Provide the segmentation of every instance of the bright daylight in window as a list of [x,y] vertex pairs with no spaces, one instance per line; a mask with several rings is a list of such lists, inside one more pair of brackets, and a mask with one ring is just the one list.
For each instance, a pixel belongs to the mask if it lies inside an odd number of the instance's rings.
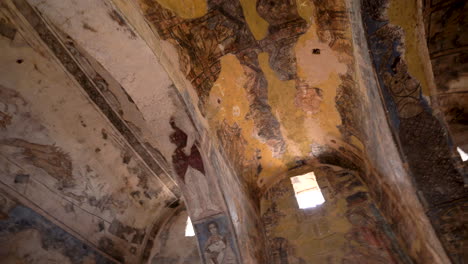
[[195,236],[195,234],[194,230],[190,217],[187,218],[187,219],[185,231],[185,236],[188,237]]
[[294,189],[296,198],[300,209],[304,209],[314,207],[321,204],[325,202],[325,200],[319,187],[314,173],[312,172],[299,176],[291,177],[291,181]]
[[467,161],[468,159],[468,154],[465,152],[459,147],[457,147],[457,151],[458,151],[461,157],[462,161]]

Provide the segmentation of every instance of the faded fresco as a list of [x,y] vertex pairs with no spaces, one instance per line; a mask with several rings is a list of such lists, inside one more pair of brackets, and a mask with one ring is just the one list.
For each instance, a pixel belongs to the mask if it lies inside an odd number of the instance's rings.
[[[465,119],[464,100],[466,92],[462,83],[466,82],[464,75],[463,51],[468,42],[458,32],[455,28],[462,28],[467,26],[466,10],[467,6],[466,1],[426,1],[424,7],[419,2],[395,1],[381,1],[389,4],[387,9],[374,2],[364,2],[363,7],[363,22],[366,29],[368,43],[378,80],[388,113],[392,133],[399,138],[403,159],[408,165],[424,209],[450,258],[454,263],[463,263],[464,253],[464,241],[468,239],[466,234],[457,231],[463,224],[456,216],[460,206],[467,203],[466,188],[467,170],[456,151],[457,147],[464,148],[465,142],[463,130]],[[423,54],[417,45],[426,45],[426,35],[428,53]],[[446,224],[447,217],[452,219],[450,227]],[[445,63],[450,63],[450,70],[446,69]],[[432,66],[433,72],[426,70]]]
[[194,224],[196,235],[199,242],[200,251],[205,264],[238,264],[240,259],[237,249],[234,243],[233,237],[229,227],[227,218],[223,215],[219,215],[217,216],[205,219],[201,222]]
[[166,223],[162,226],[160,228],[156,237],[151,242],[152,246],[148,264],[201,264],[201,258],[198,251],[197,238],[194,236],[187,236],[185,231],[188,217],[187,210],[181,206],[173,215],[168,218]]
[[[0,11],[0,25],[6,24],[16,32],[12,38],[0,37],[0,60],[6,62],[0,65],[0,110],[4,121],[0,129],[0,189],[13,193],[23,206],[50,222],[54,223],[67,234],[88,247],[101,251],[103,258],[109,261],[133,263],[138,262],[143,253],[152,226],[159,221],[163,221],[166,213],[172,210],[180,196],[180,191],[168,177],[164,161],[158,148],[147,149],[148,136],[142,143],[141,134],[131,124],[141,124],[143,119],[137,108],[116,80],[69,37],[62,32],[54,35],[41,16],[23,1],[9,2],[7,7],[2,4]],[[36,21],[34,25],[41,33],[38,38],[26,33],[23,29],[35,30],[26,20],[17,19],[22,13],[28,14],[27,18]],[[53,238],[51,232],[33,232],[34,236],[46,241]],[[104,95],[109,96],[110,100],[104,99]]]
[[11,197],[2,191],[0,191],[0,262],[5,264],[22,263],[61,263],[65,264],[84,263],[103,263],[101,264],[114,263],[100,252],[90,247],[61,228],[29,208],[12,200]]
[[[431,94],[434,101],[438,103],[450,133],[453,144],[452,155],[456,156],[460,155],[455,148],[468,153],[468,37],[466,33],[468,26],[468,2],[463,0],[435,1],[424,0],[424,17],[426,38],[436,85],[435,91]],[[462,208],[466,208],[468,201],[465,187],[465,194],[463,199],[457,199],[462,196],[453,197],[450,203],[439,204],[433,207],[430,213],[431,219],[436,226],[442,240],[454,263],[464,263],[468,258],[468,233],[458,234],[458,230],[462,230],[466,224],[462,219]],[[458,164],[459,170],[464,171],[464,182],[466,187],[468,180],[468,164],[467,161]]]
[[[0,7],[0,191],[14,196],[15,204],[0,212],[1,258],[39,264],[44,259],[62,263],[106,263],[208,264],[419,263],[464,263],[467,236],[462,218],[466,203],[467,163],[462,163],[455,147],[467,150],[466,107],[467,38],[462,33],[467,24],[467,2],[462,0],[180,0],[3,0]],[[299,210],[289,178],[311,171],[315,173],[326,203],[313,209]],[[198,237],[185,237],[184,228],[188,215],[192,219]]]
[[189,207],[192,211],[192,218],[195,220],[219,213],[221,211],[219,199],[211,187],[213,186],[205,170],[205,167],[203,159],[199,150],[199,143],[190,138],[182,129],[177,126],[175,120],[171,118],[171,126],[174,131],[170,136],[170,141],[176,145],[177,147],[172,155],[172,164],[180,182],[180,186],[184,191],[184,198]]
[[[262,217],[268,241],[269,263],[281,264],[324,263],[382,263],[390,264],[403,263],[408,264],[413,263],[401,247],[370,196],[368,190],[359,177],[360,172],[349,167],[345,168],[336,166],[325,165],[314,170],[318,184],[325,199],[325,203],[304,209],[299,209],[293,188],[288,177],[275,184],[264,196],[261,203]],[[309,245],[305,248],[301,245]]]

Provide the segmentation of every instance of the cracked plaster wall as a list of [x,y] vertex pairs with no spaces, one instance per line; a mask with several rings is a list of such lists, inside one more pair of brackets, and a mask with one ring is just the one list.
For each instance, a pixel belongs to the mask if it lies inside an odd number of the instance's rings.
[[[367,11],[377,5],[379,12],[387,7],[387,2],[368,3],[337,1],[257,1],[256,5],[234,2],[208,1],[207,13],[189,19],[178,15],[184,7],[165,9],[156,1],[139,1],[143,13],[162,39],[169,41],[176,48],[179,59],[168,62],[171,71],[181,71],[192,84],[197,94],[196,102],[234,166],[254,198],[280,180],[288,169],[312,162],[326,163],[338,159],[337,152],[364,170],[363,181],[370,186],[371,192],[384,216],[395,225],[399,241],[414,260],[445,262],[446,256],[428,221],[418,196],[413,177],[424,177],[422,171],[408,170],[404,164],[415,136],[395,135],[394,120],[405,120],[421,113],[423,101],[419,97],[420,87],[427,90],[432,80],[426,64],[414,63],[429,58],[424,52],[414,48],[424,44],[413,40],[407,32],[408,61],[401,59],[397,75],[385,73],[379,67],[366,53],[373,49],[378,52],[380,40],[372,36],[373,29],[382,25],[369,20]],[[414,77],[402,81],[405,89],[390,95],[383,89],[392,81],[410,74]],[[444,148],[438,155],[448,167],[439,166],[437,170],[445,171],[454,179],[459,176],[451,169],[452,163]],[[437,131],[433,134],[444,145],[443,127],[434,122]],[[416,166],[423,157],[413,157],[410,163]],[[395,22],[411,19],[404,12]],[[407,142],[406,150],[401,150],[400,137]],[[431,145],[427,151],[436,153],[439,148]],[[398,104],[388,101],[389,96],[396,98]],[[405,236],[409,233],[413,234],[410,240]],[[409,230],[416,226],[414,233]]]
[[[3,93],[15,95],[36,96],[36,100],[29,99],[25,105],[31,104],[38,109],[47,109],[56,100],[60,101],[54,111],[42,111],[42,120],[35,122],[20,122],[48,128],[57,133],[45,136],[53,145],[28,146],[29,141],[9,140],[17,133],[20,119],[34,111],[28,108],[15,113],[16,107],[7,107],[13,100],[5,100],[5,111],[11,119],[2,135],[6,138],[4,145],[20,148],[39,148],[40,152],[25,150],[28,155],[38,155],[22,161],[26,166],[41,166],[45,179],[54,178],[57,182],[55,188],[70,195],[69,190],[63,188],[90,189],[89,174],[76,181],[72,170],[84,165],[86,173],[92,173],[94,178],[103,177],[98,194],[105,197],[101,199],[75,194],[74,199],[89,200],[90,206],[115,208],[116,212],[110,212],[108,226],[84,222],[86,217],[74,214],[74,219],[78,218],[67,231],[81,238],[91,231],[93,238],[86,240],[118,261],[133,262],[148,260],[152,241],[157,233],[159,226],[169,211],[178,206],[178,198],[185,198],[194,221],[202,222],[205,217],[222,213],[232,216],[235,227],[230,222],[227,228],[252,235],[243,244],[244,260],[250,263],[261,257],[261,230],[255,221],[260,221],[248,199],[242,197],[231,199],[228,210],[225,199],[219,191],[219,184],[231,187],[228,197],[237,197],[243,190],[225,159],[211,143],[199,124],[192,121],[190,111],[185,104],[160,65],[156,56],[136,34],[110,2],[92,2],[68,3],[62,2],[8,1],[1,9],[7,16],[2,22],[17,31],[13,38],[4,37],[4,47],[8,52],[2,60],[26,67],[32,74],[29,79],[18,81],[22,74],[12,74],[4,82],[9,88]],[[55,209],[53,216],[66,226],[72,219]],[[47,202],[48,206],[43,212],[62,207],[44,198],[38,198],[39,206]],[[53,161],[51,156],[41,157],[56,150],[58,158],[68,158],[57,165],[48,165]],[[38,97],[32,90],[42,83],[43,97]],[[41,135],[25,130],[24,137],[31,141],[39,142],[29,137]],[[99,171],[91,165],[85,166],[83,159],[98,167],[109,164]],[[27,177],[21,174],[18,183],[29,183]],[[22,41],[26,54],[14,44]],[[40,64],[44,61],[48,61],[52,70]],[[77,151],[70,147],[75,137]],[[38,192],[38,188],[29,186],[29,192]],[[99,228],[106,236],[96,233],[93,228]],[[6,74],[9,65],[5,63],[2,75]],[[109,149],[110,141],[119,151]],[[159,187],[157,194],[153,192],[153,184]],[[37,71],[43,78],[33,79]],[[122,196],[120,203],[113,198],[118,195]],[[57,179],[65,171],[65,179]],[[113,218],[117,214],[123,214],[118,220]],[[138,210],[152,212],[143,215]],[[15,68],[20,72],[24,72],[25,68]],[[65,112],[73,118],[64,117]],[[180,190],[186,196],[180,197]],[[120,180],[110,179],[117,176]],[[128,186],[128,191],[123,186]]]
[[[119,1],[39,1],[31,0],[68,51],[91,78],[114,114],[109,114],[97,98],[92,100],[117,128],[96,129],[97,137],[119,138],[122,163],[137,162],[121,142],[143,142],[139,148],[133,147],[144,164],[130,172],[140,175],[136,184],[141,182],[141,171],[158,172],[162,183],[168,187],[166,205],[173,204],[182,192],[192,219],[201,223],[206,218],[223,212],[230,219],[244,263],[263,263],[266,259],[261,215],[270,207],[262,205],[280,197],[264,199],[265,195],[287,181],[288,171],[301,166],[313,169],[323,165],[353,168],[369,193],[369,199],[361,211],[382,217],[371,223],[344,223],[337,237],[343,247],[349,249],[349,258],[360,258],[369,252],[384,264],[408,258],[417,263],[446,263],[446,256],[424,212],[426,205],[416,191],[422,189],[427,200],[453,187],[441,186],[442,192],[426,189],[417,182],[423,175],[416,163],[425,157],[415,156],[408,146],[421,146],[408,131],[419,125],[406,121],[422,113],[436,131],[433,135],[443,147],[430,147],[426,150],[441,158],[448,169],[435,166],[436,170],[456,179],[447,150],[443,127],[435,120],[419,95],[420,90],[425,95],[434,89],[430,70],[424,62],[430,59],[424,49],[417,49],[423,44],[419,29],[411,31],[401,22],[416,20],[410,13],[397,13],[399,1],[391,1],[388,18],[380,14],[388,7],[386,1],[213,1],[193,1],[179,2],[149,0]],[[294,236],[294,232],[267,237],[266,245],[279,255],[275,263],[306,263],[315,259],[319,251]],[[24,152],[34,166],[39,166],[65,189],[74,182],[73,176],[58,179],[54,174],[76,168],[74,155],[82,156],[59,144],[65,151],[46,155],[71,156],[71,161],[64,161],[59,169],[33,156],[56,151],[45,143]],[[36,36],[28,26],[8,18],[1,21],[2,40],[9,49],[16,50],[17,30],[28,36]],[[154,241],[161,223],[149,221],[166,218],[166,212],[147,216],[145,241]],[[138,248],[139,258],[149,261],[152,244]],[[115,232],[133,232],[119,222],[111,222],[109,229]],[[373,236],[362,239],[349,235],[357,225],[359,235],[370,229]],[[3,114],[1,126],[11,130],[15,119]],[[20,148],[28,146],[24,141],[6,140],[4,146]],[[20,65],[12,55],[6,68],[31,65],[26,58]],[[344,215],[348,207],[333,202],[332,209]],[[396,43],[394,54],[385,55],[387,43]],[[61,125],[76,132],[88,122],[80,119],[81,126]],[[36,38],[27,42],[36,50],[43,44]],[[403,95],[392,82],[401,80],[405,87]],[[132,191],[129,196],[136,201],[146,193]],[[309,225],[302,231],[312,236],[321,230],[311,230]],[[116,126],[113,117],[118,115],[125,127]],[[102,147],[93,146],[92,157],[103,151]],[[44,100],[54,101],[47,98],[33,102],[41,109]],[[361,245],[354,251],[348,247],[356,241]],[[380,233],[388,224],[393,228],[384,235]],[[59,58],[54,45],[42,38]],[[47,125],[56,124],[47,112]],[[431,219],[437,231],[439,216]],[[6,87],[17,91],[17,81]],[[51,55],[42,49],[36,57]],[[327,211],[323,214],[333,220],[336,216]],[[73,70],[62,60],[67,71],[73,74]],[[326,253],[335,250],[331,246],[323,248]],[[112,166],[117,158],[106,157]],[[284,202],[292,204],[291,194]],[[443,164],[435,160],[428,160],[434,164]],[[58,75],[55,70],[46,76]],[[393,244],[392,251],[385,247]],[[114,166],[105,171],[119,169]]]
[[[9,121],[2,129],[0,136],[1,154],[2,188],[12,193],[25,205],[44,214],[48,218],[89,245],[120,261],[135,262],[139,259],[144,249],[146,237],[154,222],[165,215],[169,205],[177,199],[174,195],[153,173],[134,152],[123,137],[91,102],[79,85],[35,34],[31,26],[23,21],[11,3],[2,3],[2,22],[17,30],[11,39],[1,36],[1,67],[1,110],[3,115],[7,116]],[[122,111],[136,113],[127,105],[121,105]],[[123,102],[129,102],[125,96]]]

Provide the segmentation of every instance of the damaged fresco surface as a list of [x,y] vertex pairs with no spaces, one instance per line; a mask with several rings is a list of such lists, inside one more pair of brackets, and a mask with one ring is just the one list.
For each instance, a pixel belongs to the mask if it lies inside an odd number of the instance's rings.
[[[464,1],[422,1],[382,0],[377,1],[321,0],[195,0],[179,1],[157,0],[50,0],[7,0],[0,4],[0,50],[0,77],[0,188],[19,202],[1,213],[5,228],[23,217],[35,219],[28,228],[8,231],[5,236],[19,242],[29,235],[34,238],[25,250],[38,247],[37,258],[49,253],[58,261],[77,263],[85,261],[131,263],[273,263],[277,264],[338,263],[449,263],[462,263],[466,234],[459,231],[463,226],[461,214],[466,202],[466,166],[457,155],[455,146],[466,147],[464,96],[466,86],[465,39],[452,24],[466,25]],[[316,174],[326,202],[315,209],[298,210],[289,177],[312,171]],[[185,237],[183,230],[188,216],[193,220],[197,237]],[[25,253],[6,248],[4,255],[23,259]],[[57,236],[67,236],[69,243],[61,247],[53,246]],[[69,252],[79,246],[83,260]],[[49,236],[43,230],[63,230]]]
[[[1,38],[2,60],[12,63],[2,64],[2,72],[7,71],[11,73],[0,81],[1,112],[5,115],[11,117],[1,132],[0,136],[2,188],[14,193],[24,205],[47,213],[48,218],[60,223],[60,227],[77,235],[89,245],[106,253],[106,257],[115,261],[133,262],[137,260],[144,248],[149,231],[160,214],[172,210],[171,205],[180,197],[158,179],[158,175],[164,173],[160,167],[148,168],[139,156],[125,142],[125,137],[120,134],[89,101],[77,83],[57,61],[37,38],[17,31],[13,39]],[[120,90],[119,99],[123,98],[121,107],[130,113],[136,113],[136,107],[130,103],[124,92]],[[10,13],[2,9],[2,21],[9,21],[8,24],[18,23]],[[102,86],[115,84],[94,72],[96,78],[100,78]],[[68,68],[79,70],[75,61],[69,61]],[[28,80],[21,77],[24,72],[28,73]]]
[[232,232],[228,222],[226,216],[222,215],[218,215],[203,220],[203,222],[194,223],[194,227],[197,238],[200,244],[200,248],[202,253],[202,258],[205,263],[216,264],[238,264],[240,259],[236,245],[234,241]]
[[299,210],[289,178],[279,182],[266,192],[262,198],[262,219],[265,227],[270,255],[270,263],[396,263],[413,263],[400,247],[393,232],[380,213],[369,194],[367,189],[358,176],[359,172],[349,168],[323,165],[325,166],[313,170],[325,199],[325,203],[311,208]]
[[196,236],[186,236],[186,227],[188,215],[186,209],[182,207],[179,209],[163,224],[153,242],[150,259],[148,263],[155,264],[202,264],[198,249]]
[[1,209],[0,228],[1,243],[0,257],[3,263],[75,263],[113,263],[91,248],[84,244],[82,242],[29,208],[15,202],[5,193],[0,193],[0,205]]

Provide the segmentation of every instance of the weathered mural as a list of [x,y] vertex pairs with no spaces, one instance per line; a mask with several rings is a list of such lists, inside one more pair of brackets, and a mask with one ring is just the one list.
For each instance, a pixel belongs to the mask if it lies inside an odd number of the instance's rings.
[[[437,103],[449,129],[453,145],[451,154],[458,159],[459,152],[454,150],[456,147],[459,151],[468,152],[468,80],[467,76],[468,70],[468,40],[464,32],[468,25],[468,3],[464,1],[424,1],[424,16],[427,45],[431,60],[436,88],[431,94],[432,100]],[[434,206],[430,214],[432,220],[436,226],[446,249],[449,253],[454,263],[464,263],[467,258],[466,249],[464,245],[468,239],[468,233],[458,234],[458,230],[462,230],[464,225],[462,220],[461,213],[468,203],[467,198],[458,200],[456,198],[447,203]],[[458,163],[458,169],[463,173],[465,186],[468,181],[468,162]]]
[[68,263],[72,264],[77,263],[114,263],[100,252],[88,246],[39,214],[29,208],[15,202],[6,193],[0,192],[0,207],[2,216],[0,219],[0,257],[3,263]]
[[199,244],[202,257],[204,263],[213,264],[236,264],[240,263],[240,257],[235,242],[234,244],[233,233],[230,228],[229,223],[225,215],[217,215],[203,220],[202,222],[194,223],[194,227]]
[[[424,56],[414,50],[417,45],[424,45],[422,7],[414,3],[407,3],[403,1],[392,1],[387,10],[379,2],[372,3],[363,1],[363,21],[367,34],[367,40],[374,64],[385,105],[389,113],[389,123],[394,134],[399,139],[401,146],[401,151],[413,177],[421,200],[431,221],[435,223],[435,230],[439,235],[448,254],[456,263],[461,263],[462,255],[462,240],[466,240],[466,235],[455,235],[456,231],[462,224],[453,217],[451,229],[453,233],[449,234],[447,226],[442,223],[446,217],[445,213],[449,211],[457,211],[462,204],[466,204],[466,192],[463,182],[465,178],[463,168],[457,168],[461,161],[459,155],[454,155],[455,149],[447,132],[446,124],[442,116],[438,96],[433,84],[429,87],[430,75],[428,78],[424,68],[430,66],[428,54]],[[452,14],[460,20],[457,26],[463,26],[463,15]],[[427,100],[423,95],[433,96],[433,109]],[[418,64],[414,60],[424,60],[427,64]],[[444,41],[438,41],[437,45],[445,47]],[[453,7],[464,8],[460,2]],[[429,42],[428,48],[433,50],[434,46]],[[441,29],[433,25],[432,31]],[[433,33],[429,33],[429,38],[434,39]],[[436,19],[437,15],[430,18]]]
[[[70,243],[63,247],[47,245],[59,238],[42,227],[4,232],[1,241],[23,241],[28,236],[35,238],[19,251],[9,246],[0,252],[9,258],[35,262],[47,256],[61,262],[178,263],[262,263],[287,264],[328,263],[449,263],[461,263],[464,256],[462,211],[467,199],[462,174],[467,172],[454,149],[464,146],[464,56],[466,40],[459,29],[466,24],[464,0],[445,1],[351,0],[184,0],[81,0],[4,0],[0,7],[0,66],[0,189],[15,197],[19,204],[2,213],[7,227],[28,218],[27,225],[36,226],[51,222]],[[289,177],[314,171],[326,202],[312,209],[298,209]],[[193,220],[197,237],[185,237],[182,231],[188,216]],[[70,253],[78,245],[84,246],[80,260]],[[29,259],[25,256],[35,247],[38,252]]]
[[[30,66],[40,75],[37,84],[50,85],[44,94],[54,93],[55,97],[45,97],[35,101],[27,97],[24,110],[12,114],[27,120],[39,128],[45,127],[45,136],[32,139],[26,130],[22,137],[11,135],[18,130],[18,119],[11,122],[2,144],[15,158],[16,163],[37,167],[33,174],[8,170],[18,189],[43,174],[48,181],[47,187],[87,205],[100,208],[99,214],[75,203],[65,206],[63,210],[70,214],[77,210],[82,210],[97,218],[101,217],[105,221],[94,224],[74,223],[68,228],[76,234],[83,235],[93,231],[93,235],[87,242],[109,254],[115,261],[124,262],[145,261],[149,259],[153,243],[164,218],[180,205],[180,198],[185,199],[194,221],[228,210],[217,183],[218,175],[234,176],[224,157],[220,155],[203,131],[199,131],[189,111],[176,111],[187,107],[170,81],[161,89],[147,91],[152,96],[142,96],[140,83],[142,78],[148,88],[157,81],[158,85],[165,85],[153,73],[143,76],[136,70],[128,83],[121,78],[115,78],[115,68],[109,68],[109,61],[96,60],[89,42],[80,42],[88,34],[95,34],[100,28],[90,21],[85,22],[78,32],[64,28],[54,28],[46,17],[28,2],[19,0],[8,2],[8,8],[3,10],[10,24],[16,23],[18,27],[39,32],[33,37],[21,31],[21,37],[33,44],[28,48],[29,56],[41,62],[40,56],[44,53],[55,69],[55,76],[39,63]],[[46,100],[63,100],[55,108],[64,111],[59,105],[75,97],[74,104],[81,104],[81,112],[74,116],[75,111],[68,111],[73,117],[64,120],[68,125],[78,119],[76,126],[83,130],[92,130],[93,137],[82,138],[81,133],[73,134],[64,123],[52,123],[61,118],[58,111],[42,111],[33,123],[25,113],[32,107],[40,108],[54,103]],[[136,44],[140,41],[121,15],[103,2],[96,10],[104,13],[107,25],[116,26]],[[253,224],[237,225],[238,228],[250,228],[252,236],[261,237],[261,229],[253,230],[251,226],[258,220],[247,198],[247,204],[230,204],[229,209],[246,218],[253,218]],[[13,88],[11,94],[15,96],[33,96],[29,91],[36,86],[19,86],[12,84],[20,74],[12,74],[10,79],[5,79],[6,85]],[[161,119],[168,120],[163,126],[155,122],[154,110],[146,100],[156,98],[169,108],[159,114]],[[60,12],[48,13],[56,24],[70,8]],[[45,77],[56,76],[65,83],[61,92],[54,92],[61,82],[53,82]],[[50,218],[66,222],[69,216],[58,211]],[[245,255],[247,259],[258,257],[260,247],[250,249],[254,253]],[[62,1],[47,3],[47,8],[63,8]],[[49,201],[39,198],[39,208],[52,206]],[[27,188],[31,192],[38,192],[37,197],[45,197],[45,190]],[[141,217],[138,210],[147,210],[158,217],[147,215]],[[108,148],[114,145],[123,150],[117,155]],[[148,68],[154,70],[158,60],[147,62]],[[21,63],[13,61],[16,65],[30,65],[31,61],[21,59]],[[81,172],[81,165],[86,174],[78,179],[75,170]],[[76,139],[76,146],[70,148],[67,140]],[[238,195],[242,188],[233,186],[236,193],[229,196]],[[15,50],[8,41],[3,44],[10,50]],[[104,177],[120,177],[103,183]],[[83,159],[92,163],[93,157],[97,164],[82,164]],[[97,106],[98,112],[85,107],[89,105]],[[209,158],[216,162],[215,167],[205,161]],[[16,52],[11,52],[8,56],[23,57]],[[19,109],[8,107],[6,114]],[[5,98],[7,104],[16,103],[9,98]],[[23,16],[26,20],[17,20],[17,16]],[[79,152],[83,148],[87,151],[87,155]],[[93,175],[93,181],[87,178],[87,174]],[[105,172],[110,168],[114,169],[113,173]],[[56,139],[57,145],[48,142]],[[129,186],[128,191],[119,185]],[[107,166],[97,170],[103,163]],[[112,165],[103,162],[106,158]],[[57,185],[48,176],[56,179]],[[140,55],[142,51],[131,51]],[[8,87],[4,93],[10,94]],[[125,48],[118,51],[124,54]],[[187,194],[181,197],[181,191]],[[232,243],[237,243],[232,236]],[[93,5],[93,1],[85,3]],[[38,8],[46,8],[39,4]],[[129,202],[122,197],[128,197]]]
[[360,172],[352,169],[325,165],[314,169],[318,184],[325,199],[324,203],[311,208],[299,209],[289,177],[283,179],[266,192],[262,198],[262,217],[268,239],[270,262],[282,264],[289,263],[413,263],[411,259],[399,245],[392,230],[379,211],[361,180],[359,176]]
[[181,206],[172,216],[168,217],[167,221],[159,228],[158,233],[152,242],[151,255],[149,258],[147,263],[156,264],[197,264],[202,263],[199,253],[197,239],[195,236],[187,236],[186,232],[186,228],[188,216],[186,209]]
[[[142,135],[134,128],[140,125],[143,119],[136,106],[118,83],[68,36],[63,33],[54,34],[41,15],[23,1],[1,3],[0,20],[17,31],[11,39],[0,36],[1,60],[5,62],[0,65],[0,110],[8,120],[0,130],[0,188],[14,195],[25,208],[31,209],[88,247],[101,252],[109,261],[126,262],[138,262],[143,253],[151,228],[164,218],[180,198],[179,190],[165,171],[165,162],[157,148],[148,149],[150,139],[142,140]],[[31,231],[38,240],[56,239],[47,232]],[[42,34],[30,35],[31,30],[37,30]],[[111,99],[103,97],[101,91]]]

